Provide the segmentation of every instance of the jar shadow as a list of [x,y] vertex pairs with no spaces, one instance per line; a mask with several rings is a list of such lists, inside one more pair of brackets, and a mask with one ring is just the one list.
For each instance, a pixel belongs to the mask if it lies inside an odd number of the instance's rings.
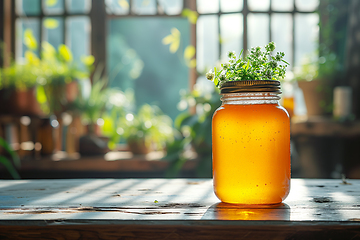
[[234,204],[230,204],[221,202],[211,205],[207,210],[201,219],[212,220],[290,220],[290,206],[284,203],[277,204],[273,205],[250,205]]

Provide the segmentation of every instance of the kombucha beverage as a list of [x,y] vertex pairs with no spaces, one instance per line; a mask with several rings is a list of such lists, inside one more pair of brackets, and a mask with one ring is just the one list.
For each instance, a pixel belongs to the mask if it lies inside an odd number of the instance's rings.
[[289,116],[285,109],[281,106],[275,98],[270,96],[274,100],[264,100],[264,97],[248,97],[249,93],[244,101],[240,95],[236,100],[231,100],[231,94],[228,94],[229,101],[224,102],[214,113],[212,125],[213,171],[213,177],[214,191],[217,197],[223,202],[241,204],[276,204],[280,203],[285,199],[289,192],[290,186],[290,125]]

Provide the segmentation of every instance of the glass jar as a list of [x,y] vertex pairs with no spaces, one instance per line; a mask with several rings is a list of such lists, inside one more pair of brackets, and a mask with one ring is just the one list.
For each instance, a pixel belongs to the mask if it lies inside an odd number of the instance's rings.
[[223,202],[241,204],[274,204],[281,203],[288,195],[290,188],[290,125],[289,116],[285,109],[279,105],[280,82],[273,80],[253,80],[249,81],[234,81],[224,83],[221,88],[222,104],[214,113],[212,123],[212,145],[214,193]]

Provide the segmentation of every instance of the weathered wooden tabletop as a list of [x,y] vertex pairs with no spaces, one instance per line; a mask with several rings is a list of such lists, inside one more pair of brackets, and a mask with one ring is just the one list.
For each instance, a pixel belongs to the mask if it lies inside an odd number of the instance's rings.
[[12,236],[18,240],[31,236],[35,238],[51,236],[57,239],[63,238],[78,239],[82,237],[86,239],[99,238],[118,239],[155,237],[158,239],[183,237],[200,239],[219,238],[224,239],[228,238],[259,239],[263,236],[267,239],[278,238],[303,239],[309,233],[318,238],[329,236],[333,239],[360,239],[360,180],[349,180],[345,182],[336,180],[292,179],[290,196],[281,204],[276,206],[256,206],[221,204],[214,194],[211,179],[77,179],[65,180],[0,180],[0,238]]

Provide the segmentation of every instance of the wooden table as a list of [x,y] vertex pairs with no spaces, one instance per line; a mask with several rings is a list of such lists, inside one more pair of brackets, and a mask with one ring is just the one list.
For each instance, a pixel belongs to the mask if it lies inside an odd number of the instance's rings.
[[272,206],[252,206],[221,204],[214,194],[211,179],[85,179],[65,180],[0,180],[0,238],[27,239],[147,239],[171,239],[175,238],[194,239],[352,239],[360,239],[360,180],[350,180],[346,182],[338,180],[293,179],[291,193],[283,204]]

